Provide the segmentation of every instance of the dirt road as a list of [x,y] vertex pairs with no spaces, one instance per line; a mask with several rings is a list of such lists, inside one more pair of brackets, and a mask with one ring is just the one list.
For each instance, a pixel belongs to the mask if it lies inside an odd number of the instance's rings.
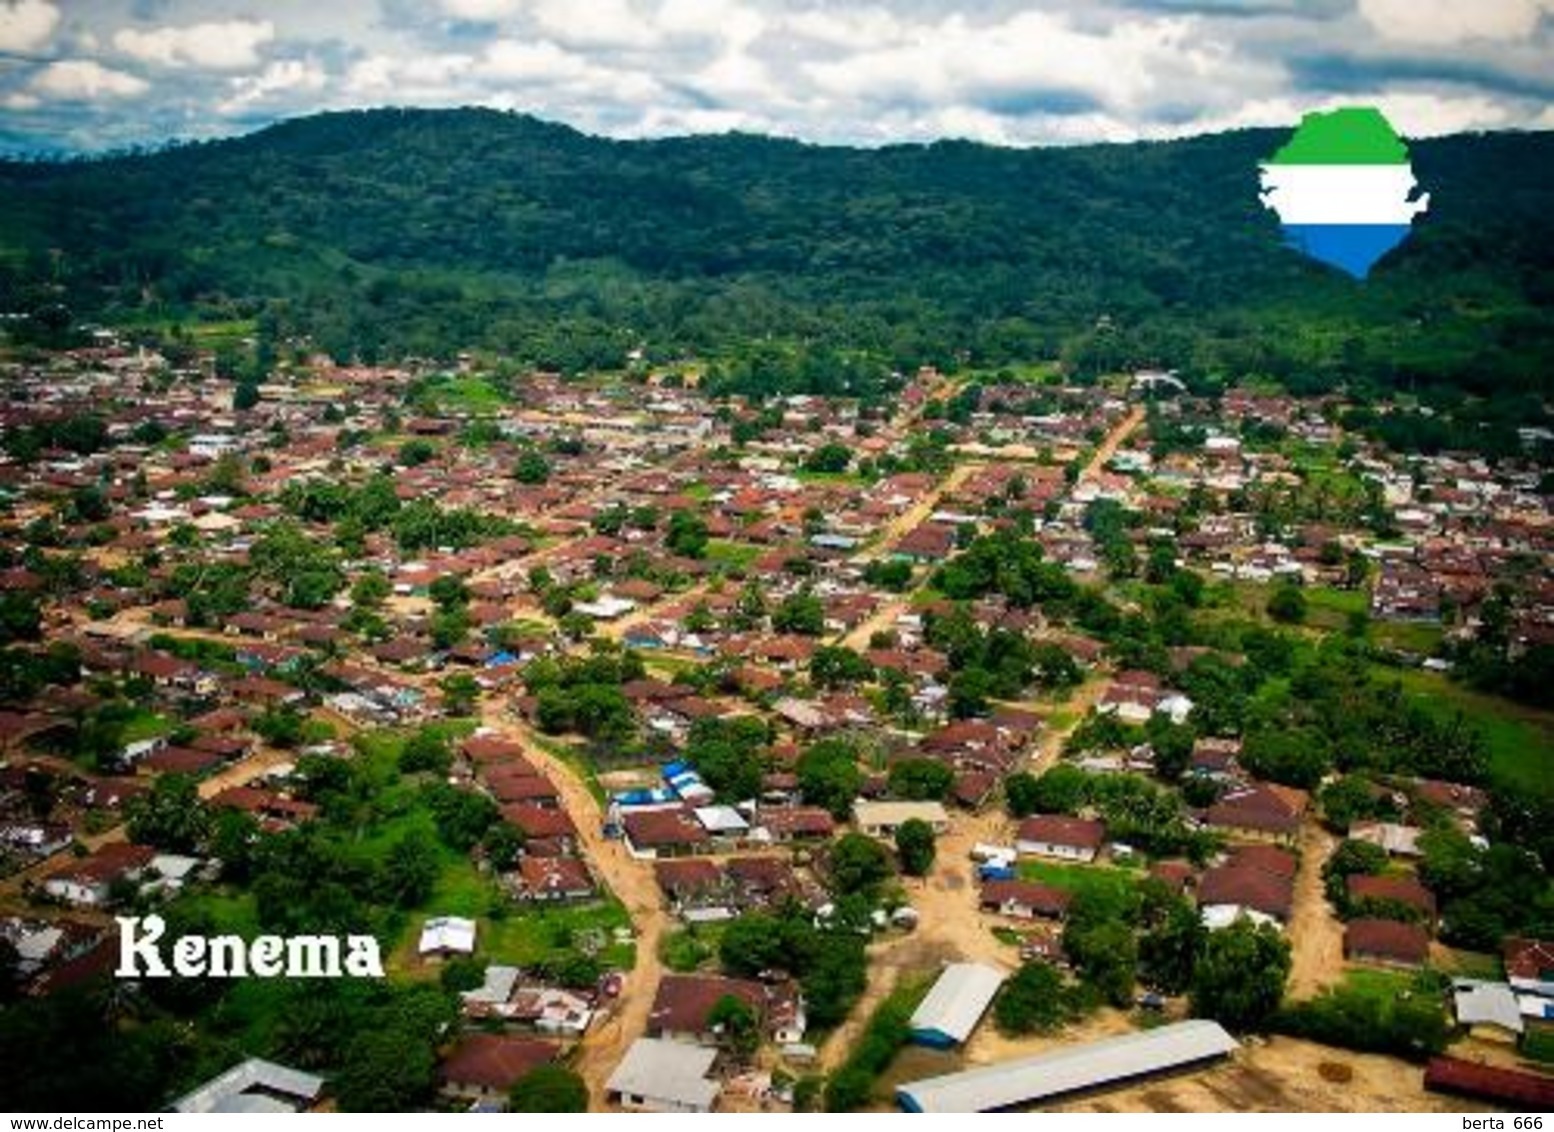
[[1321,871],[1336,846],[1336,839],[1309,818],[1302,829],[1300,842],[1301,862],[1296,878],[1292,916],[1286,933],[1292,944],[1292,968],[1288,991],[1292,998],[1309,998],[1324,987],[1339,981],[1344,972],[1343,928],[1326,899]]
[[634,1040],[643,1035],[663,968],[659,957],[660,941],[674,927],[653,875],[651,863],[631,857],[621,841],[605,837],[600,805],[571,765],[547,751],[531,728],[507,714],[501,701],[492,699],[482,706],[482,725],[521,741],[527,758],[550,779],[560,794],[562,805],[577,827],[583,855],[626,908],[635,932],[635,963],[609,1017],[593,1025],[579,1045],[575,1068],[588,1085],[596,1106],[603,1106],[604,1084]]
[[1131,436],[1143,423],[1146,418],[1144,406],[1134,405],[1120,422],[1110,430],[1080,474],[1079,482],[1083,482],[1096,476],[1104,469],[1105,465]]

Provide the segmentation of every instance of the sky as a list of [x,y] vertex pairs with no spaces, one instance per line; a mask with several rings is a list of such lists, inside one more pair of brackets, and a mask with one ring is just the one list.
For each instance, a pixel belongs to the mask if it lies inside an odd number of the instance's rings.
[[646,0],[0,0],[0,152],[82,152],[250,132],[275,120],[328,110],[390,105],[436,107],[475,105],[520,110],[600,135],[635,137],[741,130],[827,143],[877,144],[958,137],[1012,146],[1177,137],[1250,125],[1293,125],[1304,112],[1341,105],[1376,105],[1408,136],[1503,128],[1554,128],[1554,0]]

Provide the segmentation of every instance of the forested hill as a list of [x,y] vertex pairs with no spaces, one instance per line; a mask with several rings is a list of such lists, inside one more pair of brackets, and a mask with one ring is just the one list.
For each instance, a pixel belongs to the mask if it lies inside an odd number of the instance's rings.
[[1264,373],[1300,384],[1361,380],[1549,390],[1554,352],[1554,133],[1461,136],[1411,143],[1414,167],[1433,204],[1412,238],[1361,284],[1280,247],[1276,218],[1258,205],[1256,166],[1288,132],[1246,131],[1164,143],[1016,150],[954,142],[864,151],[740,135],[632,142],[603,140],[521,116],[485,111],[379,111],[322,115],[281,124],[244,138],[90,161],[0,166],[0,309],[40,311],[62,298],[77,315],[121,322],[258,317],[265,337],[305,333],[330,352],[372,358],[489,347],[564,367],[615,363],[638,344],[657,357],[737,355],[771,380],[803,385],[837,364],[833,350],[887,364],[998,362],[1061,354],[1082,371],[1152,362],[1196,373]]

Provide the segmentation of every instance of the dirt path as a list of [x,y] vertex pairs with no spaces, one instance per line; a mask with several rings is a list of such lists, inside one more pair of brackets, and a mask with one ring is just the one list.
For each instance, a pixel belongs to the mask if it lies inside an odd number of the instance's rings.
[[957,490],[974,474],[981,471],[987,465],[975,462],[957,465],[944,480],[906,510],[886,523],[879,535],[872,540],[871,549],[857,557],[856,561],[866,561],[883,556],[891,545],[928,519],[938,507],[941,499]]
[[1300,840],[1301,860],[1296,879],[1292,914],[1287,933],[1293,948],[1289,994],[1296,999],[1309,997],[1342,978],[1344,966],[1342,943],[1343,930],[1326,899],[1321,870],[1336,846],[1336,839],[1311,819],[1303,826]]
[[1079,483],[1097,476],[1103,469],[1105,465],[1116,453],[1122,445],[1143,423],[1146,418],[1146,413],[1143,405],[1134,405],[1125,417],[1106,435],[1081,473]]
[[632,858],[621,841],[604,836],[601,810],[595,797],[570,765],[544,748],[534,731],[507,714],[500,700],[490,699],[482,707],[482,725],[518,739],[523,745],[526,757],[545,773],[560,794],[562,805],[578,829],[582,854],[628,911],[635,933],[635,963],[609,1016],[594,1024],[579,1045],[575,1068],[587,1084],[596,1106],[603,1103],[605,1083],[633,1041],[644,1034],[651,1006],[663,969],[659,956],[660,942],[674,926],[665,908],[649,862]]

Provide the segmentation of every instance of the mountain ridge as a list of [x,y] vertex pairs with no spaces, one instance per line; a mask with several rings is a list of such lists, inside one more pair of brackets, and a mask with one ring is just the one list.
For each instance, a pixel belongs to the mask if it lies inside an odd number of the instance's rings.
[[1286,135],[1280,130],[1241,130],[1169,141],[1013,149],[955,140],[860,149],[739,133],[636,140],[597,138],[560,123],[494,110],[340,111],[277,123],[241,137],[87,160],[0,163],[8,216],[0,219],[0,307],[26,311],[60,298],[80,315],[120,322],[256,317],[278,339],[300,335],[341,356],[447,355],[474,346],[568,368],[607,364],[639,345],[655,357],[723,356],[753,342],[865,354],[887,364],[989,364],[1061,354],[1079,372],[1166,363],[1200,374],[1258,373],[1320,385],[1354,380],[1548,391],[1554,334],[1554,132],[1471,133],[1408,143],[1432,210],[1365,285],[1352,284],[1280,245],[1276,218],[1259,204],[1256,167]]

